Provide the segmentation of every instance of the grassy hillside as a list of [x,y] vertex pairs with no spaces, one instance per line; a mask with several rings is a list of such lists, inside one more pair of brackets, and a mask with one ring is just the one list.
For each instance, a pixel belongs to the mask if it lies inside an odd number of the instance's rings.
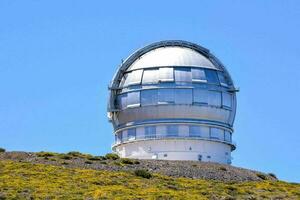
[[44,164],[35,164],[27,162],[8,160],[0,160],[0,199],[300,199],[300,185],[296,184],[279,181],[272,181],[268,180],[264,181],[226,182],[209,180],[171,177],[153,173],[151,178],[144,178],[135,174],[134,172],[128,172],[86,169],[72,168],[67,168],[63,166],[59,166]]

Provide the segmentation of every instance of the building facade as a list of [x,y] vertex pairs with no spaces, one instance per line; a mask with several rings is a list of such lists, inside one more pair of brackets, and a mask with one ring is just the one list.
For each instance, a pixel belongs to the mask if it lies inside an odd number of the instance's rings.
[[111,148],[122,157],[145,159],[191,160],[207,161],[231,164],[231,152],[237,147],[232,140],[233,126],[236,110],[236,90],[229,73],[219,60],[207,49],[196,44],[184,41],[173,40],[154,43],[138,50],[131,55],[121,64],[110,85],[110,92],[108,106],[108,116],[114,127],[115,142]]

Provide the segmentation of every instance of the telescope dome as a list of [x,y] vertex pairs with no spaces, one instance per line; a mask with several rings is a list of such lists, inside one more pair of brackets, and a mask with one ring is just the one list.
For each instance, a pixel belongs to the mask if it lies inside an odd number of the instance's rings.
[[231,164],[231,153],[236,147],[232,141],[233,125],[236,109],[236,91],[231,78],[227,70],[217,58],[210,53],[208,49],[192,43],[184,41],[175,40],[157,42],[140,49],[127,58],[121,65],[113,78],[110,87],[110,95],[108,105],[108,116],[114,127],[115,142],[112,149],[122,157],[146,159],[191,160],[211,161]]

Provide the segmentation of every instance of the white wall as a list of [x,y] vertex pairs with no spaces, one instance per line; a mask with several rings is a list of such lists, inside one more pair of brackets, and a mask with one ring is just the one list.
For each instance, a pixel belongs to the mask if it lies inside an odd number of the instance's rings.
[[157,140],[137,141],[123,144],[116,146],[115,151],[122,157],[144,159],[155,159],[178,160],[198,160],[198,156],[202,154],[202,161],[223,163],[228,164],[230,163],[231,153],[231,146],[223,143],[210,141],[200,140],[181,140],[167,139],[165,140]]

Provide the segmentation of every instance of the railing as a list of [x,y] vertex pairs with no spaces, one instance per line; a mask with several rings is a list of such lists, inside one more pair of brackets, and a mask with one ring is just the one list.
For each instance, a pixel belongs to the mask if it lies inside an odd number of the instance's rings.
[[178,135],[172,134],[174,135],[168,134],[170,135],[164,135],[161,134],[157,135],[153,135],[133,136],[124,137],[120,140],[118,140],[114,143],[112,144],[112,148],[121,144],[133,142],[138,141],[152,140],[171,139],[176,139],[195,140],[204,140],[209,141],[220,142],[231,145],[232,146],[232,150],[235,150],[236,148],[236,142],[232,141],[222,140],[223,139],[205,137],[197,136],[191,136],[187,135],[187,136]]

